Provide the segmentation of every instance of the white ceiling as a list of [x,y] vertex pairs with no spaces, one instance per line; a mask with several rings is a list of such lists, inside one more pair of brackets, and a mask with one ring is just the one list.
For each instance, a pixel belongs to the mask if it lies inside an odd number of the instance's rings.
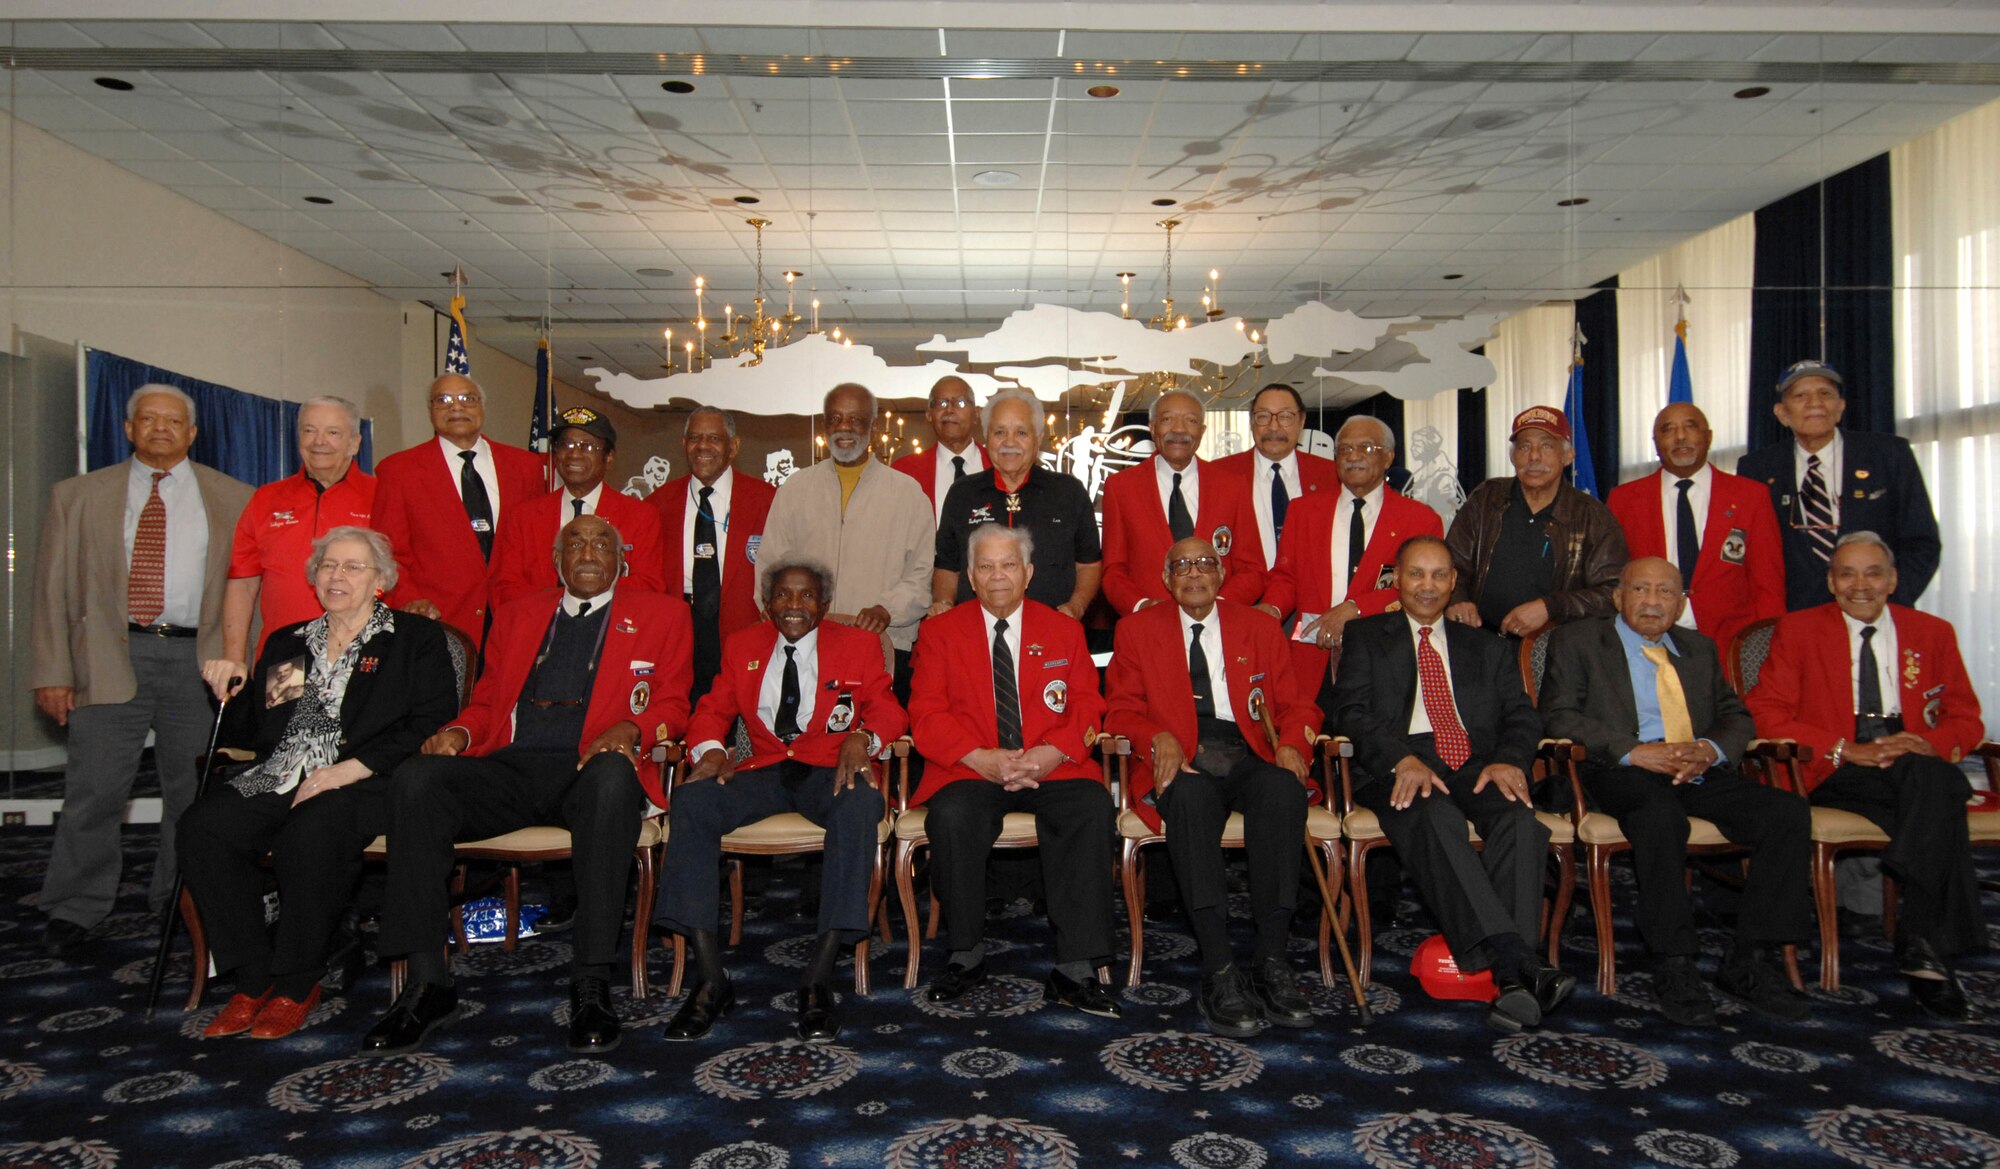
[[[1182,309],[1197,308],[1207,271],[1220,269],[1225,307],[1261,321],[1310,296],[1367,314],[1454,314],[1559,296],[1895,145],[2000,94],[2000,36],[1815,35],[1760,33],[1228,33],[567,25],[52,22],[13,25],[15,54],[32,67],[15,70],[8,107],[16,116],[405,299],[443,300],[441,273],[462,266],[481,336],[527,356],[536,319],[553,318],[560,372],[574,379],[586,361],[646,376],[658,369],[660,324],[685,334],[695,273],[707,277],[711,318],[726,301],[747,309],[753,281],[751,214],[767,218],[767,277],[795,267],[823,301],[822,319],[892,351],[933,334],[979,331],[1031,300],[1116,310],[1119,271],[1135,272],[1133,312],[1151,312],[1163,290],[1160,218],[1180,217],[1173,291]],[[1895,65],[1957,65],[1939,84]],[[1019,176],[1004,189],[974,183],[987,170]],[[1082,91],[1107,80],[1122,92],[1102,101]],[[692,94],[662,92],[667,77],[694,81]],[[667,54],[652,72],[630,66],[643,53]],[[132,81],[132,93],[99,88],[103,75]],[[1750,83],[1770,86],[1762,98],[1733,97]]]

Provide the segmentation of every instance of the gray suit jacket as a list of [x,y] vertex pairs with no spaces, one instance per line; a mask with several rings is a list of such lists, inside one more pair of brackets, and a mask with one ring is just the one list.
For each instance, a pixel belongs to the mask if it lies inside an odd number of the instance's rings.
[[[1611,616],[1563,624],[1550,634],[1546,670],[1538,701],[1546,735],[1574,740],[1585,747],[1592,767],[1610,767],[1639,744],[1637,703],[1623,647]],[[1696,738],[1713,740],[1733,764],[1741,761],[1755,729],[1748,709],[1724,677],[1714,641],[1696,631],[1676,626],[1666,634],[1679,652],[1668,658],[1681,683]]]
[[[54,484],[38,550],[32,626],[30,688],[73,686],[77,706],[126,703],[136,696],[136,681],[130,665],[127,602],[129,564],[123,540],[123,520],[130,469],[129,461]],[[192,463],[207,520],[208,536],[197,650],[200,659],[218,658],[222,652],[222,605],[235,526],[253,491],[247,484],[205,466]]]

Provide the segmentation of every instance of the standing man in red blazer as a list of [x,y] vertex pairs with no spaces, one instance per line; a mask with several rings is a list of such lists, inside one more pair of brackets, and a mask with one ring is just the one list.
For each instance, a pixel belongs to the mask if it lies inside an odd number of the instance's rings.
[[492,559],[491,592],[496,607],[528,594],[559,585],[553,554],[556,535],[566,522],[583,515],[603,515],[624,537],[623,560],[631,582],[648,591],[664,592],[658,512],[606,485],[606,478],[615,461],[616,431],[609,419],[584,406],[562,410],[554,433],[555,467],[563,486],[554,492],[534,497],[512,512],[501,526]]
[[[879,637],[848,625],[823,622],[835,585],[826,568],[788,558],[766,575],[764,604],[772,623],[739,630],[725,643],[723,671],[701,701],[689,730],[693,768],[674,792],[672,826],[661,868],[654,922],[689,939],[702,980],[666,1027],[665,1038],[679,1042],[702,1038],[735,1000],[717,936],[720,840],[731,831],[778,813],[795,812],[825,829],[824,872],[818,915],[818,942],[802,978],[795,1025],[800,1040],[831,1043],[841,1028],[829,979],[839,952],[869,934],[871,916],[869,894],[885,803],[870,761],[907,728],[906,715],[894,700]],[[739,716],[747,726],[751,755],[732,762],[725,742]]]
[[[1157,831],[1164,823],[1168,853],[1200,950],[1202,974],[1198,1008],[1210,1031],[1229,1037],[1252,1037],[1272,1023],[1294,1028],[1310,1027],[1313,1015],[1284,954],[1295,901],[1309,792],[1309,759],[1321,712],[1300,698],[1283,632],[1274,618],[1219,597],[1228,569],[1209,542],[1193,537],[1174,544],[1164,559],[1163,577],[1175,604],[1156,606],[1119,624],[1108,679],[1107,731],[1132,740],[1134,809]],[[1243,812],[1256,940],[1248,978],[1235,962],[1227,931],[1227,887],[1220,839],[1230,812]]]
[[1214,470],[1239,481],[1248,493],[1255,519],[1259,565],[1268,571],[1277,563],[1281,535],[1293,506],[1315,492],[1334,490],[1340,484],[1335,461],[1299,450],[1306,414],[1299,391],[1286,384],[1274,384],[1261,389],[1251,403],[1251,419],[1256,448],[1214,460]]
[[373,525],[390,539],[402,573],[392,604],[446,622],[481,644],[488,621],[490,559],[500,520],[508,510],[548,491],[546,473],[540,455],[484,438],[484,394],[479,385],[463,375],[447,374],[430,384],[427,402],[436,437],[383,459],[378,468]]
[[1089,755],[1104,709],[1082,625],[1049,606],[1026,598],[1036,541],[1030,530],[989,523],[968,534],[968,572],[976,599],[924,622],[916,649],[911,707],[915,745],[927,763],[923,780],[911,803],[929,807],[925,828],[932,847],[931,881],[945,915],[949,955],[946,967],[924,992],[930,1002],[953,1002],[985,979],[986,863],[1007,813],[1021,811],[1035,815],[1047,907],[1056,938],[1056,963],[1047,980],[1048,999],[1103,1018],[1120,1015],[1116,1001],[1094,973],[1115,951],[1110,917],[1113,804]]
[[755,475],[738,475],[732,467],[741,447],[733,417],[719,408],[701,405],[689,413],[683,433],[683,451],[690,474],[671,480],[652,492],[647,501],[657,509],[663,544],[665,591],[683,596],[695,615],[694,701],[707,693],[719,669],[724,639],[759,620],[755,583],[755,561],[775,489]]
[[1170,597],[1153,566],[1163,563],[1172,544],[1197,535],[1211,543],[1230,566],[1223,597],[1248,605],[1258,601],[1265,578],[1254,536],[1254,514],[1244,482],[1217,472],[1195,454],[1205,430],[1205,408],[1196,396],[1178,389],[1161,395],[1150,407],[1149,420],[1156,456],[1110,477],[1103,488],[1103,594],[1121,617]]
[[934,523],[941,523],[944,500],[949,488],[960,479],[981,472],[988,464],[986,449],[972,438],[978,415],[970,385],[958,376],[946,375],[932,386],[925,415],[936,438],[931,448],[896,459],[890,466],[916,480],[934,507]]
[[601,516],[583,516],[564,526],[557,541],[563,590],[532,594],[504,607],[494,621],[486,668],[466,709],[393,773],[388,868],[379,953],[408,957],[408,981],[402,995],[363,1040],[363,1052],[379,1055],[415,1049],[430,1031],[458,1016],[457,997],[444,952],[454,844],[547,823],[570,829],[577,892],[568,1041],[572,1051],[602,1052],[618,1046],[620,1027],[608,992],[638,827],[646,802],[666,804],[650,749],[685,732],[692,632],[684,603],[620,583],[623,537]]
[[1972,787],[1957,765],[1984,737],[1983,715],[1949,622],[1888,601],[1899,585],[1893,550],[1872,531],[1841,535],[1830,559],[1827,582],[1835,603],[1792,612],[1782,619],[1748,703],[1760,736],[1795,739],[1813,752],[1805,773],[1812,803],[1864,815],[1891,838],[1880,860],[1903,890],[1893,956],[1919,1006],[1934,1017],[1962,1022],[1976,1017],[1946,959],[1957,954],[1986,950],[1965,809]]
[[1387,484],[1387,473],[1395,457],[1395,435],[1385,422],[1366,416],[1349,419],[1337,433],[1334,464],[1339,475],[1338,490],[1311,494],[1294,506],[1260,609],[1280,619],[1298,615],[1292,643],[1293,673],[1302,701],[1324,705],[1330,700],[1329,659],[1350,619],[1386,612],[1398,597],[1394,582],[1395,556],[1404,541],[1417,535],[1443,536],[1443,522],[1429,506],[1401,495]]
[[1717,470],[1707,459],[1713,435],[1704,414],[1690,403],[1672,403],[1660,412],[1653,426],[1653,441],[1661,463],[1660,471],[1614,488],[1606,502],[1624,531],[1630,558],[1659,557],[1674,562],[1689,585],[1677,624],[1704,633],[1726,655],[1736,634],[1749,624],[1785,613],[1785,561],[1778,522],[1764,484]]

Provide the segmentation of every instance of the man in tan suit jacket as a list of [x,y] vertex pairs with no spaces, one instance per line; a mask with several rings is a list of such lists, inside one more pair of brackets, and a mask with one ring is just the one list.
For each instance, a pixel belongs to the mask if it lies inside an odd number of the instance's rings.
[[[195,795],[195,758],[204,749],[212,713],[199,662],[222,655],[222,609],[233,530],[253,491],[249,486],[186,458],[196,432],[193,401],[175,388],[148,384],[128,399],[125,432],[134,452],[128,461],[55,484],[38,548],[29,682],[41,712],[71,730],[64,799],[39,906],[48,917],[43,946],[55,956],[74,948],[112,909],[121,872],[120,828],[143,745],[152,732],[162,791],[161,842],[149,895],[156,911],[170,894],[175,873],[174,824]],[[163,510],[160,594],[146,599],[130,578],[134,546],[156,492]]]

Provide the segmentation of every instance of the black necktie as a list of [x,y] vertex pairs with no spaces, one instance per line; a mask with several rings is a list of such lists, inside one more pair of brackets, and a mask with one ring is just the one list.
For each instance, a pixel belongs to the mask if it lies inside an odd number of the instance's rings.
[[483,559],[490,560],[494,534],[493,515],[490,499],[483,480],[475,467],[476,451],[468,450],[459,453],[462,464],[460,482],[463,504],[480,547]]
[[1363,514],[1366,503],[1365,497],[1354,497],[1348,533],[1348,551],[1347,582],[1350,586],[1359,566],[1360,561],[1365,551],[1366,541],[1365,523]]
[[573,511],[573,518],[581,518],[584,514],[585,501],[581,498],[572,498],[571,503]]
[[1190,623],[1191,636],[1188,653],[1189,673],[1198,717],[1216,718],[1216,709],[1212,689],[1209,663],[1201,642],[1203,627],[1202,623]]
[[1691,492],[1694,482],[1691,478],[1681,478],[1676,485],[1679,495],[1677,506],[1677,559],[1683,582],[1684,591],[1691,587],[1697,563],[1699,550],[1699,536],[1691,500]]
[[1282,465],[1275,462],[1271,464],[1272,474],[1270,490],[1270,505],[1274,540],[1281,535],[1286,518],[1289,505],[1289,498],[1282,474]]
[[788,645],[783,648],[787,658],[783,673],[775,730],[779,738],[789,744],[802,733],[797,720],[801,702],[800,681],[795,657],[796,647]]
[[956,455],[952,457],[952,462],[954,469],[954,482],[966,476],[965,461],[964,455]]
[[720,575],[717,525],[711,508],[712,485],[700,488],[693,533],[694,553],[692,572],[692,600],[694,617],[713,621],[720,613]]
[[1004,618],[995,621],[992,651],[993,676],[998,747],[1002,749],[1019,749],[1022,745],[1022,728],[1014,661],[1005,636],[1009,625]]
[[[1879,675],[1877,658],[1872,646],[1872,640],[1878,629],[1873,625],[1867,625],[1860,630],[1861,644],[1858,665],[1858,690],[1857,715],[1863,718],[1878,716],[1883,713],[1884,704]],[[1858,734],[1857,738],[1865,737]]]
[[1181,490],[1182,474],[1176,471],[1172,476],[1172,484],[1167,511],[1167,516],[1172,537],[1175,542],[1187,539],[1193,535],[1194,523]]
[[580,619],[587,615],[592,606],[592,601],[586,600],[579,603],[577,610],[572,619]]

